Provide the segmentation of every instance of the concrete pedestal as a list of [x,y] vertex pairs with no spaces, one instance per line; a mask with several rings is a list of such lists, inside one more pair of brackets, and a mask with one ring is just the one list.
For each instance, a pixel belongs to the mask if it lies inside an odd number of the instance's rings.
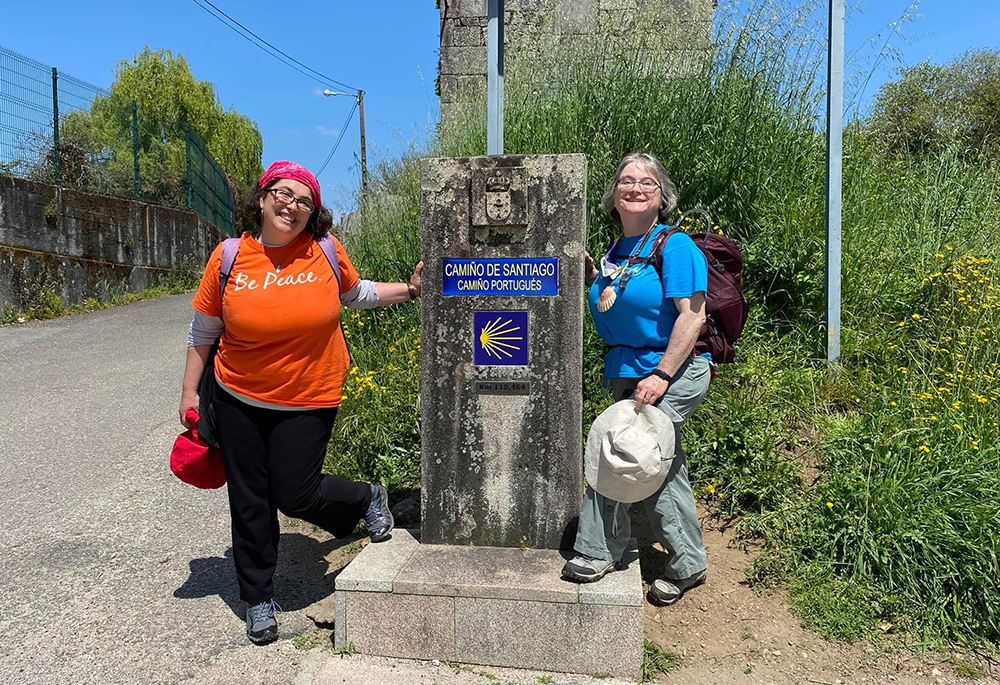
[[642,660],[642,587],[637,552],[633,543],[625,556],[622,570],[614,571],[596,583],[579,584],[560,579],[560,569],[570,553],[548,550],[419,544],[419,531],[396,530],[391,541],[369,545],[336,579],[335,645],[352,644],[363,653],[408,658],[449,660],[463,663],[637,678]]

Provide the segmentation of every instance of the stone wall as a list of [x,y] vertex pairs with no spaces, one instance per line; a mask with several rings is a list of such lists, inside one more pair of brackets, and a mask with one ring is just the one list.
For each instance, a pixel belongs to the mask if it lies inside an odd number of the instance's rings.
[[[668,70],[673,68],[670,63],[689,64],[692,50],[704,50],[709,41],[715,0],[505,0],[505,59],[509,64],[527,46],[545,46],[543,52],[550,54],[567,44],[591,44],[631,30],[637,20],[642,19],[643,30],[655,33],[654,43],[663,45],[666,52],[675,52],[674,59],[667,58],[664,63]],[[487,0],[437,0],[440,16],[440,55],[437,88],[441,103],[441,119],[444,126],[459,104],[478,98],[485,100]]]
[[0,176],[0,310],[10,308],[25,310],[38,303],[41,294],[52,290],[65,304],[78,303],[89,297],[102,297],[115,292],[136,291],[164,282],[182,270],[201,270],[212,250],[224,236],[217,228],[195,213],[111,197],[96,195],[12,177]]

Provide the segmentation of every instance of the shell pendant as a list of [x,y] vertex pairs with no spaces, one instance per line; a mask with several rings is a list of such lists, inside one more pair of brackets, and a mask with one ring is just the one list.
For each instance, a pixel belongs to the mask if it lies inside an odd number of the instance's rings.
[[605,288],[600,297],[597,304],[597,308],[599,312],[603,313],[609,310],[615,302],[617,298],[617,294],[614,287],[609,285]]
[[281,269],[282,268],[280,264],[278,265],[276,265],[275,270],[276,273],[280,273]]

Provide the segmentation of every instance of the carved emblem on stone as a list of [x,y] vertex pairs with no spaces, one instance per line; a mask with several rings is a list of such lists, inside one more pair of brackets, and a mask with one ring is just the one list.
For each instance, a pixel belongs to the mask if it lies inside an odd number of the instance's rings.
[[471,189],[471,218],[473,242],[482,242],[494,244],[505,244],[523,242],[527,231],[527,174],[524,167],[511,165],[473,170]]
[[512,207],[511,188],[511,178],[502,176],[494,176],[487,179],[486,184],[486,213],[489,219],[496,222],[503,222],[510,217]]

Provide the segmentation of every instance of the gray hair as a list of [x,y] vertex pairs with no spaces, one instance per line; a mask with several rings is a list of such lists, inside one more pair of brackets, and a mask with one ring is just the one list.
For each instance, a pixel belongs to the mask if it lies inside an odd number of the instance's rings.
[[658,219],[659,223],[665,223],[677,208],[678,194],[676,187],[668,176],[664,167],[655,155],[648,153],[640,153],[632,152],[624,156],[618,166],[613,179],[607,187],[602,197],[601,204],[605,212],[617,223],[621,224],[621,218],[618,211],[614,205],[614,194],[623,169],[631,163],[638,163],[645,167],[652,175],[660,186],[660,194],[661,198]]

